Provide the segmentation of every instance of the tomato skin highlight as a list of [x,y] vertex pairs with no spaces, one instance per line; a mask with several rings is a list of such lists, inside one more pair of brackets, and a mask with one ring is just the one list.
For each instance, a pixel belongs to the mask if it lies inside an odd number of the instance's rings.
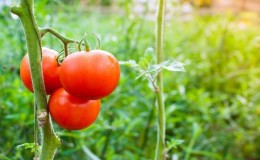
[[[57,52],[54,50],[47,48],[43,47],[42,50],[42,67],[43,77],[46,93],[49,94],[55,90],[61,87],[61,83],[59,77],[59,72],[60,68],[57,60],[58,56],[58,52]],[[29,57],[28,52],[23,58],[20,65],[20,76],[22,81],[25,86],[29,91],[33,92],[33,89],[31,75],[30,70]]]
[[92,50],[88,52],[82,51],[73,53],[66,57],[62,63],[60,67],[60,78],[62,85],[67,92],[77,97],[83,98],[94,99],[100,99],[105,97],[112,93],[116,87],[118,83],[120,76],[120,68],[119,64],[117,60],[111,53],[101,50]]
[[61,127],[68,130],[80,130],[85,128],[89,126],[95,121],[99,114],[101,105],[100,100],[90,100],[78,98],[73,96],[68,93],[62,88],[60,88],[51,94],[48,105],[49,110],[52,117],[57,124]]

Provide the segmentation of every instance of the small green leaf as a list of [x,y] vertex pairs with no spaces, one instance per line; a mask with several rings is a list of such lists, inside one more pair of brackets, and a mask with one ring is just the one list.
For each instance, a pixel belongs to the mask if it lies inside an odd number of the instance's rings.
[[138,64],[137,64],[135,60],[130,60],[128,61],[120,61],[119,63],[120,65],[124,65],[129,67],[133,69],[138,71],[139,73],[139,75],[135,78],[138,79],[141,77],[146,77],[146,79],[148,75],[149,76],[147,71],[144,69]]
[[175,60],[168,60],[166,61],[165,61],[160,64],[162,67],[162,68],[170,71],[174,71],[185,72],[184,65],[183,63]]
[[136,68],[140,67],[136,62],[135,60],[130,60],[126,61],[119,61],[120,66],[121,65],[124,65],[132,68]]
[[171,140],[166,142],[167,148],[167,150],[169,150],[173,148],[178,148],[176,147],[184,142],[184,140],[172,138]]
[[146,69],[147,69],[149,65],[153,64],[155,61],[155,57],[154,59],[155,52],[153,48],[152,47],[148,47],[145,51],[144,55],[141,57],[138,63],[139,64],[141,68]]
[[121,65],[124,65],[136,70],[142,73],[143,71],[144,73],[144,69],[142,69],[138,63],[134,60],[129,60],[127,61],[119,61],[120,66]]
[[[18,149],[29,149],[32,151],[30,152],[35,152],[35,143],[25,143],[20,145],[19,145],[15,148]],[[37,149],[38,151],[40,146],[38,144]]]
[[162,66],[157,64],[153,65],[150,65],[148,69],[146,70],[151,73],[152,72],[158,72],[162,70]]

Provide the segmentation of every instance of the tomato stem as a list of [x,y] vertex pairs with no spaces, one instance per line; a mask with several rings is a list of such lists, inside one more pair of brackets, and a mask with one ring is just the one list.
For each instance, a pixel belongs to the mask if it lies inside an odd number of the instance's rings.
[[64,56],[67,57],[68,55],[68,44],[66,43],[64,43]]
[[38,125],[37,116],[37,112],[38,108],[37,110],[37,105],[34,99],[34,147],[35,151],[34,153],[35,155],[34,156],[36,160],[39,156],[38,149]]
[[91,50],[90,47],[90,45],[87,39],[88,34],[89,35],[93,35],[95,37],[96,43],[95,49],[100,49],[100,43],[101,45],[100,40],[96,34],[92,33],[90,33],[86,32],[83,37],[78,44],[78,50],[81,51],[81,45],[83,44],[85,47],[85,51],[88,52]]
[[87,39],[87,33],[85,33],[84,37],[83,37],[85,49],[86,52],[89,52],[90,51],[90,47],[89,43]]
[[[155,160],[165,160],[166,158],[166,154],[165,135],[166,121],[165,110],[165,106],[163,96],[163,75],[162,71],[160,71],[157,76],[157,89],[158,89],[156,93],[157,99],[157,107],[158,111],[157,116],[158,125],[157,134],[157,143],[156,147]],[[161,64],[163,60],[163,53],[164,33],[164,20],[165,4],[165,0],[159,0],[158,11],[157,10],[156,37],[156,46],[157,60],[157,64]]]
[[[41,56],[42,51],[41,36],[40,32],[38,28],[34,14],[33,8],[34,2],[33,0],[21,0],[17,6],[12,7],[11,11],[19,17],[22,23],[26,39],[28,52],[29,56],[30,70],[32,76],[32,80],[34,93],[35,102],[38,109],[35,113],[35,118],[37,113],[39,115],[43,114],[41,113],[46,113],[46,116],[41,118],[43,122],[40,129],[42,137],[41,138],[41,143],[40,160],[53,160],[56,149],[60,145],[60,140],[54,133],[51,120],[50,121],[49,113],[47,107],[47,99],[45,91],[42,73]],[[38,130],[38,124],[35,129]]]
[[70,39],[64,36],[55,30],[51,28],[47,27],[48,28],[39,28],[41,35],[42,39],[46,34],[47,33],[49,33],[53,35],[61,41],[62,41],[62,42],[64,45],[64,56],[67,57],[69,53],[68,52],[68,44],[71,43],[79,43],[79,42],[72,39]]
[[46,33],[49,33],[53,35],[64,43],[68,44],[71,43],[80,43],[75,40],[71,39],[70,39],[62,35],[58,32],[55,30],[51,28],[47,27],[48,28],[39,28],[41,35],[41,37],[44,37]]

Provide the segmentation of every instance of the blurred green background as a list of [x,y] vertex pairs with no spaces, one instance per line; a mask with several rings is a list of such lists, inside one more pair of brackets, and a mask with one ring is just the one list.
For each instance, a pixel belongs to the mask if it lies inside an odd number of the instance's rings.
[[[175,59],[184,63],[186,72],[164,72],[164,78],[167,121],[166,139],[169,140],[173,138],[185,141],[176,148],[169,150],[168,159],[177,160],[260,160],[260,26],[260,12],[242,8],[227,9],[217,8],[212,4],[196,4],[203,2],[198,1],[192,4],[169,0],[167,5],[165,39],[165,59]],[[67,131],[60,128],[55,124],[55,131],[59,131],[63,142],[56,155],[56,160],[100,159],[117,160],[144,160],[153,159],[156,141],[156,118],[155,95],[145,79],[135,79],[138,74],[135,70],[125,66],[121,66],[121,76],[120,83],[115,91],[107,98],[102,100],[102,110],[96,122],[89,128],[79,131]],[[52,27],[68,37],[79,40],[87,32],[94,32],[101,38],[101,48],[112,53],[121,61],[133,60],[140,61],[147,50],[151,51],[155,44],[155,15],[156,5],[155,1],[121,0],[117,1],[107,0],[72,1],[68,0],[35,0],[35,12],[39,27]],[[26,43],[20,21],[15,16],[10,14],[10,2],[0,0],[0,93],[0,160],[25,160],[32,159],[33,155],[30,151],[23,148],[16,148],[20,144],[33,142],[33,95],[25,89],[19,78],[19,64],[26,51]],[[48,33],[43,39],[43,45],[58,51],[62,51],[62,44]]]

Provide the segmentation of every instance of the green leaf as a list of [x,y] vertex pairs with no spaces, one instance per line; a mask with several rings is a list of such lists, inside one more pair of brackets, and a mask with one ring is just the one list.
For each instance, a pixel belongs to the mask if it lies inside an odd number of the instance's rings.
[[165,70],[174,71],[185,71],[184,66],[184,64],[175,60],[170,60],[164,61],[160,64],[155,64],[153,65],[149,64],[148,51],[147,53],[147,57],[143,56],[145,57],[140,60],[142,61],[138,63],[134,60],[124,61],[120,61],[119,63],[120,65],[124,65],[132,68],[138,71],[139,73],[137,77],[135,78],[136,80],[142,77],[146,78],[149,82],[153,84],[159,72],[165,69]]
[[185,72],[184,65],[183,63],[172,59],[173,60],[168,60],[163,62],[160,64],[162,68],[167,70],[170,71],[174,71]]
[[184,140],[172,138],[171,140],[166,142],[167,148],[167,150],[169,150],[173,148],[178,148],[176,147],[184,142]]
[[[35,143],[25,143],[20,145],[19,145],[15,148],[18,149],[28,149],[32,151],[30,152],[35,152]],[[38,151],[40,146],[38,144],[37,149]]]
[[139,72],[140,74],[135,78],[137,79],[143,76],[144,74],[145,76],[145,71],[146,73],[145,69],[141,69],[143,68],[134,60],[130,60],[128,61],[120,61],[119,63],[120,65],[124,65],[129,67]]
[[155,61],[155,55],[154,57],[155,53],[154,48],[150,47],[148,47],[145,51],[144,55],[141,57],[138,63],[139,64],[141,68],[146,69],[150,66],[149,65],[153,64]]
[[120,66],[121,65],[124,65],[132,68],[136,70],[140,70],[141,68],[139,64],[137,64],[135,60],[130,60],[126,61],[119,61]]

